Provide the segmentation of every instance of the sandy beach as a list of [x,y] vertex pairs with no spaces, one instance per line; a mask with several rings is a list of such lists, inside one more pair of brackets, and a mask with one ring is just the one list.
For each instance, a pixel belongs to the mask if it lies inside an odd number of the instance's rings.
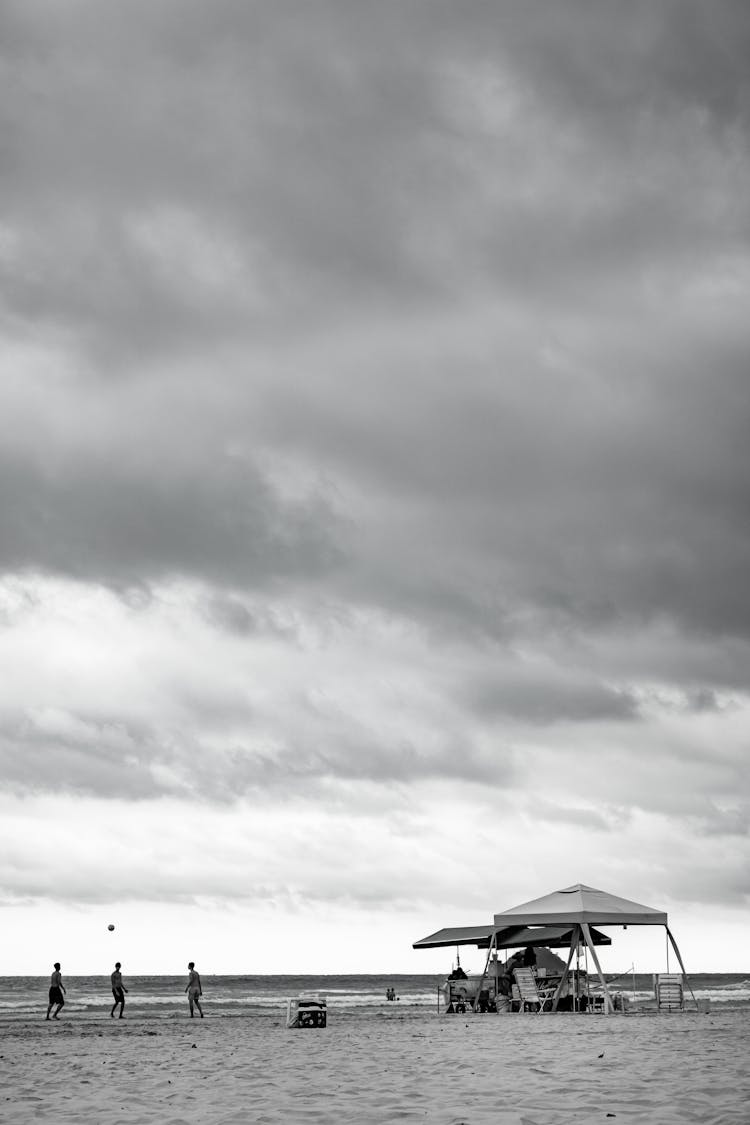
[[562,1125],[601,1122],[720,1125],[750,1122],[750,1013],[745,1010],[714,1015],[536,1016],[444,1017],[406,1014],[330,1016],[327,1029],[286,1030],[282,1017],[154,1020],[68,1017],[55,1024],[25,1019],[0,1022],[0,1121],[20,1124],[43,1121],[137,1125],[141,1123],[227,1125],[298,1121],[391,1122],[426,1121],[444,1125]]

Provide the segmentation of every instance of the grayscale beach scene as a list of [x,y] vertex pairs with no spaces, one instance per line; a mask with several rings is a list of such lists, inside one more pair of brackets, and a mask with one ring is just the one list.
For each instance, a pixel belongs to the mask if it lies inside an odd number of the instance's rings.
[[0,1125],[408,1125],[750,1125],[750,2],[730,0],[0,0]]

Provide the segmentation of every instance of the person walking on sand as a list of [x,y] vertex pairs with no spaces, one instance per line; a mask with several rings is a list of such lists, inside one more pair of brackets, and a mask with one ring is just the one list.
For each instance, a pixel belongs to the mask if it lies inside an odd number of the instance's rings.
[[122,981],[121,968],[121,962],[116,962],[114,971],[111,975],[111,985],[114,998],[114,1003],[110,1014],[113,1019],[119,1004],[120,1012],[119,1018],[122,1019],[124,1014],[125,994],[128,990],[125,987]]
[[57,1020],[60,1011],[65,1004],[64,994],[66,990],[62,982],[60,969],[61,969],[60,963],[55,962],[54,965],[54,970],[51,975],[49,993],[49,1003],[45,1019],[49,1020],[52,1008],[56,1005],[56,1009],[52,1016],[53,1019]]
[[197,1007],[201,1018],[205,1018],[201,1007],[200,998],[202,994],[202,989],[200,975],[195,969],[194,961],[188,964],[189,974],[188,984],[185,990],[188,996],[190,1012],[190,1017],[194,1019],[194,1006]]

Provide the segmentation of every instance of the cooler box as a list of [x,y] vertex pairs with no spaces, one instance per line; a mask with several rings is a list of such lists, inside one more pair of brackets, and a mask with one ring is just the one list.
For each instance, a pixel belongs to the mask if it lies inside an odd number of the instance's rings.
[[303,993],[297,997],[287,999],[286,1024],[287,1028],[326,1028],[327,1014],[326,995],[319,993]]

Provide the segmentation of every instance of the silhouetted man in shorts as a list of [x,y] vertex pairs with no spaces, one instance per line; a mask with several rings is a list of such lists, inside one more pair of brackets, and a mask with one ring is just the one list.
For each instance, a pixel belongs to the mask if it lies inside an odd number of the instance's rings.
[[49,1005],[47,1010],[46,1019],[49,1020],[52,1008],[56,1006],[56,1009],[52,1016],[53,1019],[58,1019],[58,1014],[64,1005],[65,1001],[64,997],[65,989],[62,981],[60,969],[61,969],[60,963],[54,963],[54,970],[51,976],[49,992]]
[[116,1010],[119,1004],[120,1010],[119,1018],[122,1019],[124,1014],[125,994],[128,990],[124,987],[120,970],[121,968],[121,962],[116,962],[114,971],[111,975],[111,985],[114,998],[114,1003],[110,1014],[113,1018]]
[[185,991],[187,991],[191,1018],[194,1018],[194,1006],[198,1008],[201,1018],[205,1018],[200,1003],[200,997],[202,994],[202,987],[199,973],[195,969],[193,961],[188,964],[189,974],[189,980]]

